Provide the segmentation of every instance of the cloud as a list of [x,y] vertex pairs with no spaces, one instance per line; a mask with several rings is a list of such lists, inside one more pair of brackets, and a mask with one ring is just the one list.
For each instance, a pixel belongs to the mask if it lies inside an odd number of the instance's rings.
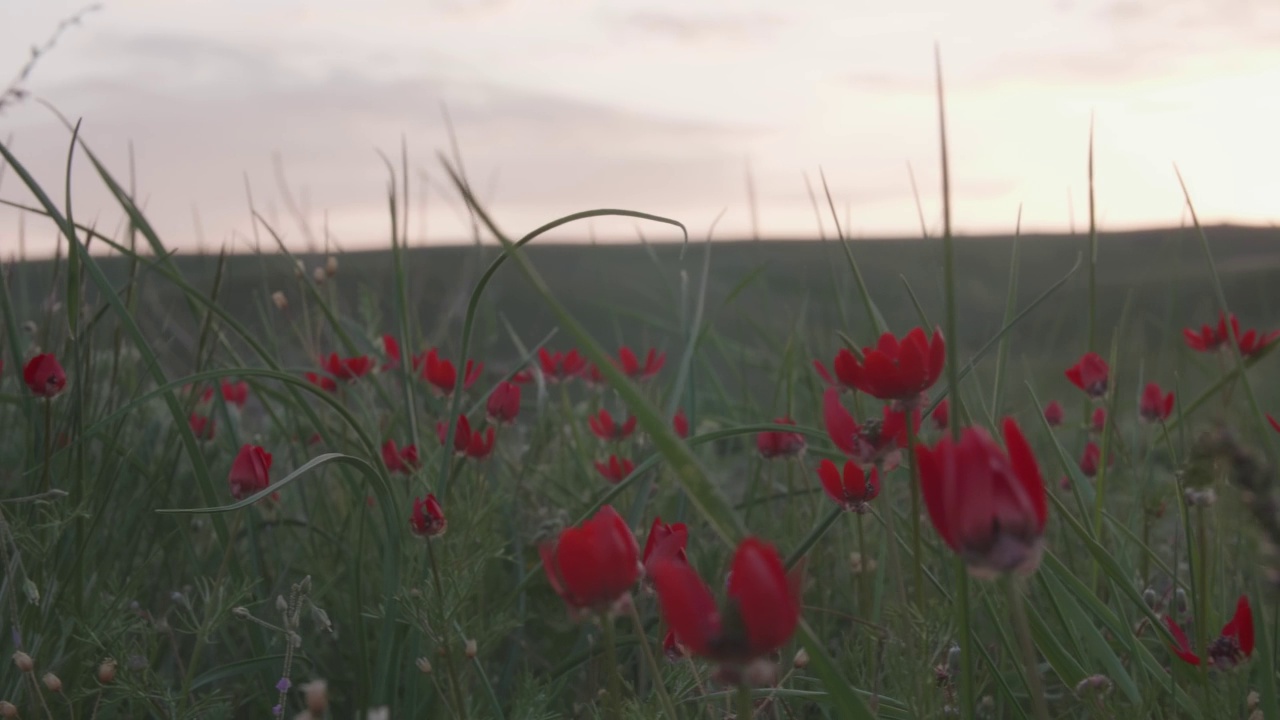
[[696,44],[715,42],[739,43],[759,40],[768,36],[783,25],[783,18],[772,14],[742,14],[690,15],[651,11],[640,11],[616,18],[616,25],[648,34],[664,36],[681,43]]

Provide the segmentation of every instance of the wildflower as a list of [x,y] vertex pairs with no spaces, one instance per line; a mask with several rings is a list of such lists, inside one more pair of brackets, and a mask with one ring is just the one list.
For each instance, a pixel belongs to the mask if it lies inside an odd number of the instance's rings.
[[[492,451],[495,439],[495,433],[494,428],[490,427],[484,430],[472,430],[471,424],[465,415],[459,415],[453,441],[455,455],[464,455],[477,459],[482,459],[488,456]],[[442,421],[437,423],[436,429],[441,445],[445,445],[448,426],[446,422]]]
[[[1223,670],[1228,670],[1248,660],[1251,656],[1254,646],[1254,628],[1251,608],[1247,596],[1242,595],[1238,598],[1235,612],[1230,621],[1223,627],[1219,637],[1210,642],[1206,655],[1210,665]],[[1200,665],[1203,659],[1191,649],[1190,643],[1183,629],[1169,616],[1165,616],[1164,621],[1177,643],[1171,650],[1181,659],[1191,665]]]
[[510,424],[515,421],[519,413],[521,401],[521,387],[513,382],[501,382],[492,392],[487,400],[486,409],[488,420],[493,423]]
[[488,427],[483,431],[476,429],[471,435],[466,452],[467,457],[476,460],[483,460],[489,456],[492,452],[495,444],[495,431],[493,427]]
[[517,371],[511,376],[511,381],[521,385],[529,383],[534,380],[534,375],[532,370],[528,369],[522,369]]
[[606,461],[597,461],[594,463],[597,470],[602,476],[611,483],[616,484],[620,482],[632,473],[634,466],[630,460],[625,458],[621,458],[616,455],[610,455]]
[[654,349],[650,348],[642,366],[632,350],[626,346],[622,346],[618,352],[617,366],[623,373],[634,380],[647,380],[658,374],[665,362],[665,353],[659,353]]
[[630,436],[635,430],[637,419],[631,415],[623,424],[617,424],[607,409],[601,409],[598,414],[589,418],[588,423],[593,434],[604,441],[621,441]]
[[1090,426],[1091,431],[1096,434],[1100,434],[1104,432],[1106,424],[1106,410],[1102,407],[1098,407],[1092,412]]
[[[762,458],[769,459],[780,457],[792,457],[805,450],[806,442],[803,435],[794,432],[778,431],[764,431],[756,435],[756,443],[757,449]],[[788,416],[774,418],[773,424],[789,425],[793,426],[797,424]]]
[[382,366],[381,370],[386,371],[399,366],[402,359],[400,346],[398,341],[392,334],[383,334],[381,338],[382,351],[386,358],[386,362]]
[[[875,347],[865,348],[860,363],[856,358],[843,366],[845,375],[842,382],[877,398],[885,400],[916,401],[920,394],[938,380],[945,363],[945,341],[940,330],[935,329],[931,338],[920,328],[914,328],[899,341],[892,333],[883,333]],[[843,367],[837,362],[836,370],[838,377]]]
[[813,360],[812,364],[820,376],[828,385],[837,386],[845,389],[856,390],[857,388],[853,380],[857,373],[858,360],[848,348],[843,348],[837,352],[832,364],[831,372],[818,360]]
[[583,369],[579,376],[590,388],[597,389],[602,387],[605,381],[602,372],[598,366],[591,364]]
[[684,410],[680,407],[676,412],[672,420],[673,431],[682,439],[687,439],[690,431],[689,422]]
[[[827,388],[824,394],[824,421],[828,435],[837,447],[863,466],[882,465],[886,469],[896,464],[895,453],[907,445],[907,412],[885,405],[881,420],[871,420],[862,425],[858,424],[841,402],[838,388]],[[919,408],[912,408],[911,423],[918,429],[920,421]]]
[[727,584],[726,602],[719,607],[710,589],[689,564],[668,559],[655,564],[653,575],[663,618],[674,633],[676,639],[694,654],[739,669],[766,657],[783,646],[795,631],[800,617],[799,584],[787,576],[781,559],[773,546],[755,537],[748,537],[739,544],[734,554]]
[[1175,398],[1173,392],[1164,393],[1158,384],[1153,382],[1146,385],[1142,394],[1140,402],[1140,417],[1149,422],[1162,422],[1168,419],[1172,412]]
[[[451,361],[440,358],[437,349],[433,348],[415,360],[415,368],[421,367],[421,376],[428,381],[434,390],[440,394],[447,396],[451,395],[457,380],[457,370]],[[465,366],[463,381],[463,389],[468,389],[476,382],[483,368],[483,364],[468,360]]]
[[1064,411],[1059,401],[1053,400],[1045,407],[1043,412],[1046,423],[1051,427],[1056,427],[1062,424],[1064,416]]
[[232,497],[237,500],[265,489],[270,483],[269,473],[272,462],[272,455],[259,446],[249,444],[245,444],[240,449],[232,464],[228,479]]
[[879,494],[880,486],[878,471],[873,467],[868,475],[861,466],[851,461],[844,462],[843,475],[832,460],[824,459],[819,466],[817,472],[825,492],[834,502],[844,510],[861,514],[867,512],[869,502]]
[[567,528],[561,532],[555,542],[545,543],[540,547],[542,565],[552,587],[573,611],[605,611],[627,595],[639,577],[640,569],[637,544],[625,522],[611,506],[606,505],[580,526]]
[[410,444],[399,448],[393,439],[388,439],[381,445],[381,452],[384,463],[387,467],[389,472],[398,472],[406,474],[410,474],[420,466],[420,458],[415,444]]
[[936,429],[940,430],[944,430],[948,427],[949,415],[949,399],[943,398],[929,415]]
[[63,687],[62,680],[52,672],[47,672],[42,677],[42,682],[47,689],[51,692],[57,693],[62,691]]
[[1092,478],[1096,476],[1099,468],[1100,458],[1101,452],[1099,446],[1090,440],[1087,444],[1083,452],[1079,465],[1081,472],[1087,477]]
[[335,380],[328,376],[308,371],[305,373],[305,377],[308,382],[326,392],[336,392],[338,388]]
[[539,361],[540,369],[548,383],[557,383],[574,378],[584,371],[587,365],[586,359],[575,349],[565,353],[548,351],[544,348],[539,348]]
[[193,412],[189,417],[189,423],[191,431],[198,439],[207,440],[213,440],[215,433],[215,423],[213,418],[204,416]]
[[1095,352],[1088,352],[1076,364],[1066,370],[1065,374],[1069,381],[1082,390],[1092,398],[1097,399],[1103,397],[1107,392],[1109,373],[1109,368],[1105,360]]
[[370,358],[364,355],[342,358],[336,353],[331,353],[328,357],[321,359],[321,367],[330,375],[339,380],[353,381],[365,375],[370,371],[372,364]]
[[243,408],[247,404],[248,392],[249,388],[247,382],[243,381],[232,382],[224,379],[221,383],[221,393],[224,401],[239,408]]
[[686,550],[688,535],[687,526],[683,523],[666,524],[662,522],[660,517],[655,517],[648,534],[641,558],[641,562],[645,570],[646,577],[651,579],[653,570],[658,562],[669,559],[687,562]]
[[410,519],[410,528],[413,533],[421,537],[437,537],[443,535],[447,529],[447,522],[441,506],[434,494],[430,494],[425,498],[415,498]]
[[1256,354],[1264,349],[1280,336],[1280,329],[1261,334],[1251,328],[1241,336],[1238,319],[1234,314],[1226,315],[1220,313],[1219,321],[1217,326],[1204,325],[1199,331],[1189,328],[1183,330],[1185,341],[1191,349],[1200,352],[1212,352],[1227,346],[1228,341],[1233,337],[1237,338],[1241,354],[1247,357]]
[[946,544],[961,556],[976,577],[990,577],[1011,571],[1028,574],[1038,566],[1042,550],[1042,537],[1047,519],[1047,505],[1043,480],[1034,455],[1016,422],[1007,417],[1002,425],[1006,450],[1002,450],[984,429],[965,428],[958,443],[945,436],[932,448],[918,445],[916,453],[921,489],[931,521]]
[[54,355],[49,353],[44,353],[33,356],[26,364],[23,369],[23,380],[32,393],[38,397],[53,398],[62,392],[66,385],[67,379],[64,370]]
[[288,307],[288,300],[283,291],[274,291],[271,296],[272,301],[279,311],[285,311]]

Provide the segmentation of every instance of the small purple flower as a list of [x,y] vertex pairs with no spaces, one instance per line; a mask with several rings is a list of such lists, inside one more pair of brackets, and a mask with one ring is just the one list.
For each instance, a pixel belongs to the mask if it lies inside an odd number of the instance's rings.
[[279,692],[284,693],[288,691],[291,687],[291,681],[286,677],[282,677],[278,682],[275,687]]
[[275,716],[281,716],[283,713],[283,709],[282,705],[278,704],[272,707],[272,714]]

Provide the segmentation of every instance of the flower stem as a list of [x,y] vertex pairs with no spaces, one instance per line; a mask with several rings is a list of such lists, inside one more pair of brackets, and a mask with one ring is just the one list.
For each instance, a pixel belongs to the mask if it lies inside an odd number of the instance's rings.
[[737,697],[737,702],[738,706],[736,714],[736,720],[749,720],[753,717],[754,711],[754,707],[751,695],[751,688],[747,683],[743,682],[738,686]]
[[837,507],[832,509],[828,515],[819,522],[786,559],[785,568],[790,571],[817,542],[835,523],[844,512],[841,508]]
[[441,616],[440,621],[441,627],[439,635],[444,651],[445,663],[454,697],[454,701],[458,714],[465,719],[468,714],[458,674],[448,638],[449,634],[445,627],[445,600],[439,567],[435,556],[433,539],[427,537],[426,541],[428,558],[434,587]]
[[1021,583],[1011,576],[1007,576],[1002,580],[1007,593],[1008,601],[1020,647],[1026,680],[1036,720],[1049,720],[1049,713],[1029,625],[1025,609]]
[[975,713],[975,696],[973,678],[974,640],[971,630],[971,624],[968,570],[964,561],[958,554],[954,560],[954,569],[957,578],[956,597],[961,650],[961,705],[962,717],[966,720],[972,720]]
[[606,612],[601,614],[601,621],[605,640],[606,660],[606,670],[608,689],[607,705],[609,708],[609,717],[622,718],[622,706],[620,672],[617,659],[616,640],[612,618]]
[[42,487],[44,492],[48,492],[51,486],[51,462],[52,440],[52,422],[51,399],[46,398],[44,402],[44,465],[42,473]]
[[678,720],[679,716],[662,680],[661,671],[649,643],[649,639],[644,630],[643,624],[635,607],[634,603],[628,603],[629,616],[634,626],[642,652],[653,676],[653,683],[661,705],[669,720]]
[[922,544],[921,537],[921,495],[918,477],[918,468],[915,459],[916,433],[912,419],[913,408],[906,408],[907,449],[909,464],[909,482],[911,493],[911,513],[912,547],[914,566],[915,601],[917,609],[922,611],[924,606],[924,584]]

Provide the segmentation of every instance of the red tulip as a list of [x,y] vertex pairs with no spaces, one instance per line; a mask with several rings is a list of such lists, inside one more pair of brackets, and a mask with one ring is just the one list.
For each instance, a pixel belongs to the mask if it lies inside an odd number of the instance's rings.
[[1199,331],[1189,328],[1182,330],[1187,344],[1193,350],[1201,352],[1211,352],[1226,346],[1231,337],[1237,337],[1241,355],[1248,356],[1258,353],[1280,337],[1280,329],[1259,335],[1255,329],[1249,329],[1241,336],[1238,320],[1234,314],[1229,315],[1221,315],[1216,329],[1206,324]]
[[617,365],[624,374],[635,380],[646,380],[651,378],[659,372],[665,363],[665,353],[660,353],[653,349],[649,349],[644,363],[640,364],[636,356],[628,346],[622,346],[618,352],[618,360]]
[[686,550],[688,534],[687,527],[684,523],[667,524],[662,522],[660,517],[655,517],[645,543],[641,560],[646,572],[646,577],[650,577],[657,562],[668,560],[687,562]]
[[[772,459],[780,457],[794,457],[805,449],[806,443],[804,436],[798,433],[779,431],[765,431],[757,434],[756,439],[757,450],[763,459]],[[793,425],[797,424],[787,416],[775,418],[773,424]]]
[[621,458],[616,455],[610,455],[607,461],[595,461],[595,466],[598,472],[607,480],[611,483],[617,484],[630,475],[634,468],[633,462],[625,458]]
[[228,478],[232,497],[239,500],[264,489],[270,485],[269,471],[272,463],[272,455],[259,446],[246,444],[241,447],[232,464]]
[[54,355],[49,353],[34,355],[26,364],[23,369],[23,380],[31,392],[38,397],[53,398],[62,392],[66,385],[67,379],[64,370]]
[[410,474],[420,466],[420,459],[416,445],[410,444],[399,448],[394,440],[388,438],[381,447],[381,452],[384,463],[387,467],[389,472],[399,472],[405,474]]
[[326,358],[322,358],[321,366],[327,373],[337,379],[351,381],[367,375],[373,365],[368,356],[363,355],[345,358],[339,357],[337,353],[332,353]]
[[1105,360],[1096,353],[1088,352],[1074,365],[1067,370],[1065,374],[1069,381],[1094,399],[1103,397],[1107,391],[1109,375],[1109,367]]
[[[1223,627],[1219,637],[1211,642],[1206,653],[1210,665],[1221,670],[1228,670],[1248,660],[1253,652],[1255,638],[1252,613],[1247,596],[1242,595],[1238,598],[1235,612],[1230,621]],[[1165,616],[1164,621],[1177,643],[1172,649],[1179,658],[1192,665],[1200,665],[1202,660],[1192,649],[1184,631],[1171,617]]]
[[957,444],[946,436],[932,448],[917,445],[916,454],[921,489],[931,521],[946,544],[961,556],[974,576],[987,577],[1012,571],[1028,574],[1037,567],[1042,551],[1042,537],[1047,519],[1047,504],[1043,479],[1032,451],[1016,422],[1007,417],[1002,425],[1007,452],[999,447],[984,429],[966,428]]
[[224,379],[221,384],[221,392],[224,402],[234,405],[239,408],[243,408],[247,404],[248,390],[248,383],[243,381],[231,382]]
[[630,436],[636,428],[637,420],[634,416],[630,416],[623,424],[617,424],[607,409],[601,409],[597,415],[591,416],[588,420],[589,426],[593,434],[604,441],[621,441]]
[[1079,464],[1082,474],[1091,478],[1096,476],[1099,468],[1101,453],[1099,446],[1090,440],[1086,446]]
[[[883,333],[875,347],[864,348],[861,363],[854,357],[854,362],[846,365],[844,372],[846,376],[842,381],[874,397],[885,400],[916,401],[920,395],[937,381],[945,364],[945,343],[941,330],[935,329],[931,339],[921,328],[914,328],[899,341],[892,333]],[[841,355],[837,355],[836,376],[841,374]]]
[[586,367],[588,361],[575,349],[564,353],[558,352],[552,353],[543,348],[539,348],[539,365],[544,377],[548,383],[557,383],[571,379],[579,375]]
[[787,575],[781,559],[773,546],[757,538],[749,537],[740,543],[734,555],[727,585],[726,602],[719,608],[711,590],[688,563],[667,559],[656,563],[652,573],[664,619],[680,644],[686,645],[693,654],[736,667],[742,667],[767,656],[788,641],[798,625],[800,616],[799,587]]
[[[843,405],[838,388],[830,387],[824,392],[824,421],[828,435],[839,449],[863,466],[880,465],[885,469],[896,465],[895,453],[907,444],[906,412],[885,405],[881,420],[871,420],[860,426]],[[912,425],[918,429],[920,422],[920,408],[912,408]]]
[[544,570],[552,587],[573,611],[606,611],[628,594],[640,575],[637,543],[626,523],[611,506],[606,506],[579,527],[570,527],[561,532],[556,542],[543,544],[539,549]]
[[212,418],[193,413],[189,417],[189,424],[192,432],[198,439],[209,440],[213,440],[215,433],[215,422]]
[[1100,434],[1104,432],[1106,425],[1106,410],[1102,407],[1096,407],[1092,413],[1091,418],[1091,423],[1090,428],[1093,433]]
[[[415,368],[421,368],[421,376],[428,381],[434,391],[445,396],[451,395],[457,380],[457,370],[451,361],[440,358],[437,348],[432,348],[423,355],[415,359]],[[463,389],[468,389],[476,382],[483,368],[483,364],[468,360],[466,364],[463,380]]]
[[304,374],[307,381],[324,391],[329,392],[336,392],[338,388],[335,380],[327,376],[308,371]]
[[510,424],[515,421],[519,413],[521,401],[521,387],[513,382],[501,382],[492,392],[487,401],[486,410],[489,421],[493,423]]
[[929,416],[937,430],[942,430],[948,428],[949,414],[949,400],[944,398],[937,405]]
[[1175,398],[1172,392],[1165,394],[1157,383],[1146,384],[1140,402],[1140,414],[1143,419],[1149,422],[1162,422],[1168,419],[1172,412]]
[[856,512],[860,514],[869,511],[868,503],[880,493],[880,485],[878,471],[873,467],[868,475],[857,463],[847,460],[843,466],[843,475],[832,460],[824,459],[819,466],[817,473],[827,495],[839,506],[846,511]]
[[447,529],[447,520],[440,505],[433,493],[428,495],[425,499],[415,498],[410,519],[410,529],[417,536],[427,538],[443,535]]
[[672,422],[673,428],[678,437],[682,439],[688,439],[690,428],[688,418],[682,408],[677,410]]
[[1063,422],[1064,416],[1064,412],[1062,406],[1058,401],[1054,400],[1049,403],[1044,409],[1044,417],[1048,425],[1052,427],[1057,427]]
[[387,359],[382,366],[382,370],[386,371],[400,366],[402,357],[399,343],[393,335],[389,334],[384,334],[381,339],[382,345],[382,350]]

